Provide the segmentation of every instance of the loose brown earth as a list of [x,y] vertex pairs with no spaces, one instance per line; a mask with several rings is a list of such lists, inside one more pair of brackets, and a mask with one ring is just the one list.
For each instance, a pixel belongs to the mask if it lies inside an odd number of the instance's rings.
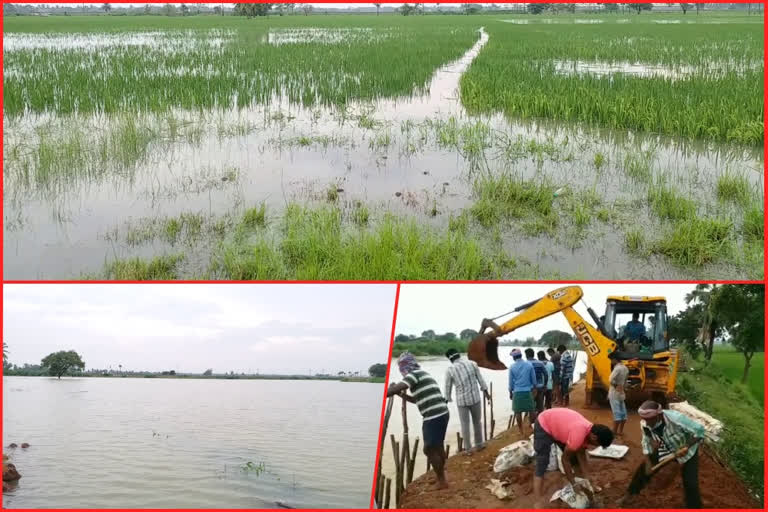
[[[434,490],[434,472],[420,476],[408,485],[402,497],[401,508],[419,508],[483,509],[498,508],[526,509],[535,507],[532,492],[533,464],[515,468],[501,474],[493,473],[493,464],[500,449],[520,439],[517,426],[489,441],[486,449],[469,456],[457,455],[448,459],[446,468],[449,490]],[[604,508],[619,508],[619,502],[625,492],[635,470],[643,461],[640,437],[639,417],[631,412],[623,435],[617,442],[629,446],[629,452],[620,460],[589,457],[589,468],[592,484],[603,488],[595,497]],[[761,508],[761,504],[752,496],[738,477],[704,449],[699,461],[699,481],[704,508]],[[679,464],[674,462],[661,469],[643,491],[628,502],[627,508],[680,508],[685,506]],[[578,411],[594,423],[613,425],[609,407],[595,404],[587,407],[584,403],[584,384],[579,382],[572,390],[570,408]],[[514,497],[506,500],[497,499],[486,487],[492,478],[510,482]],[[544,476],[543,487],[545,496],[550,496],[567,482],[559,472],[549,472]],[[547,503],[547,508],[569,508],[559,501]]]

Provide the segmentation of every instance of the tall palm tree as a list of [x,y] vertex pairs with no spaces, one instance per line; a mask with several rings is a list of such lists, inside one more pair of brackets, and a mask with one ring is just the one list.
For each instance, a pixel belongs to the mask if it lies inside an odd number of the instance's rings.
[[717,293],[717,285],[713,284],[697,284],[694,290],[685,295],[685,301],[687,305],[698,303],[702,304],[703,308],[703,314],[699,338],[704,348],[706,362],[711,361],[714,341],[719,327],[713,312]]
[[9,351],[8,353],[8,346],[6,342],[3,342],[3,360],[4,366],[6,362],[7,363]]

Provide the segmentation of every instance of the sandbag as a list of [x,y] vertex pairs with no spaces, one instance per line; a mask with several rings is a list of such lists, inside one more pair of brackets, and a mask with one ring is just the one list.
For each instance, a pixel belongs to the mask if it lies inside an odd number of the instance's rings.
[[511,485],[496,479],[491,479],[490,484],[485,487],[487,489],[495,496],[502,500],[514,498],[514,494],[511,489]]
[[[559,499],[565,503],[571,508],[578,509],[588,508],[590,505],[590,501],[587,495],[582,492],[576,492],[571,484],[569,482],[565,487],[555,492],[552,496],[550,502],[555,501]],[[576,483],[588,488],[591,492],[595,492],[588,480],[579,477],[575,477]]]
[[723,426],[722,422],[688,403],[686,400],[682,402],[669,404],[669,409],[684,414],[693,420],[699,423],[704,427],[706,432],[705,437],[710,441],[715,442],[719,442]]
[[533,458],[534,454],[533,446],[531,442],[527,440],[520,440],[501,449],[494,463],[494,472],[499,473],[503,472],[513,467],[521,466],[527,464]]

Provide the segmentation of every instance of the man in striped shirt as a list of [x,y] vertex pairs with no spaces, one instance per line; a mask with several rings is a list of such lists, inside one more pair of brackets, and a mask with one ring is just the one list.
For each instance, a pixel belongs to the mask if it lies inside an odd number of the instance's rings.
[[569,392],[574,370],[574,362],[572,357],[564,345],[560,344],[557,349],[561,356],[560,359],[560,369],[561,373],[560,377],[561,389],[561,402],[563,406],[568,407],[569,405]]
[[702,504],[698,480],[698,442],[704,438],[707,430],[699,423],[677,411],[663,410],[661,405],[653,401],[645,401],[638,410],[641,420],[642,439],[641,443],[643,452],[646,457],[645,465],[640,467],[633,477],[627,494],[621,501],[625,504],[629,496],[638,494],[647,483],[652,473],[651,468],[663,458],[673,455],[681,467],[682,480],[685,497],[685,508],[702,508]]
[[[448,487],[444,470],[446,456],[444,445],[449,416],[448,407],[437,383],[431,375],[422,369],[410,352],[403,352],[398,359],[398,366],[403,378],[403,382],[390,384],[388,389],[387,396],[399,395],[408,401],[416,404],[422,417],[423,450],[434,470],[437,477],[437,489],[443,489]],[[405,392],[410,389],[411,395]]]
[[451,403],[452,389],[456,385],[456,403],[460,419],[465,453],[470,453],[473,447],[471,442],[469,421],[471,415],[474,431],[474,443],[476,451],[484,448],[483,433],[481,427],[481,397],[478,387],[482,390],[485,399],[489,399],[487,387],[476,363],[467,359],[462,359],[456,349],[450,349],[446,352],[446,356],[452,363],[446,372],[445,383],[445,397]]

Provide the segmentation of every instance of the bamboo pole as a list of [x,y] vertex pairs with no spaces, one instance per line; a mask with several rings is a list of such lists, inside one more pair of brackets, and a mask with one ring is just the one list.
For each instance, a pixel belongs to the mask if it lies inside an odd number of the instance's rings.
[[384,447],[388,425],[394,400],[394,396],[390,396],[387,401],[380,444],[379,459],[377,471],[377,477],[375,498],[378,506],[381,507],[382,503],[384,483],[386,479],[382,474],[382,462]]
[[384,506],[385,510],[390,508],[391,486],[392,481],[388,478],[385,478],[385,489]]
[[406,480],[406,484],[410,484],[413,479],[413,475],[415,467],[415,462],[418,451],[419,440],[418,436],[415,440],[411,456],[409,460],[407,473]]
[[486,402],[484,398],[483,398],[482,402],[483,406],[483,433],[484,441],[486,441],[487,443],[488,438],[487,419],[486,406]]
[[407,470],[409,465],[410,455],[409,428],[407,418],[407,401],[403,396],[402,401],[403,435],[400,458],[400,477],[398,483],[398,495],[401,496],[404,490]]
[[494,435],[495,427],[495,422],[493,408],[493,384],[491,381],[490,386],[489,398],[490,406],[490,424],[491,422],[490,438],[492,439]]

